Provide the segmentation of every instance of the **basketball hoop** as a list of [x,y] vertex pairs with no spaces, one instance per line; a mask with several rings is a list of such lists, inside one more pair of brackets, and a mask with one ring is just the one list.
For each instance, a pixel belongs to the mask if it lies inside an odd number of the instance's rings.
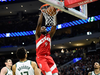
[[56,16],[59,10],[47,4],[45,4],[41,6],[40,9],[43,14],[43,15],[45,19],[45,25],[48,26],[56,25],[56,19],[55,21],[56,17]]

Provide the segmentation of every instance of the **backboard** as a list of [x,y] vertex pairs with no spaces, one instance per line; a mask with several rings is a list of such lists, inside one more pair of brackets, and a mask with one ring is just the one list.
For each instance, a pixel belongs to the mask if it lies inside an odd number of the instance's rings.
[[68,8],[64,6],[64,2],[63,2],[56,0],[38,0],[44,3],[48,4],[55,7],[56,8],[60,9],[60,10],[72,15],[77,17],[81,19],[87,19],[88,18],[87,9],[87,4],[80,6],[79,5],[80,10],[81,8],[82,10],[83,11],[77,10],[74,8]]

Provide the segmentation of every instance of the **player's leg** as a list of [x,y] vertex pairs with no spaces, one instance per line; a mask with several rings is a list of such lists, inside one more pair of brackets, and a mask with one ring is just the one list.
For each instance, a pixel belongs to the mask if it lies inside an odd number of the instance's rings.
[[44,75],[52,75],[52,73],[49,67],[45,58],[45,56],[41,57],[36,57],[36,59],[37,63],[43,74]]
[[46,56],[47,62],[49,66],[52,73],[52,74],[57,75],[58,75],[58,70],[56,65],[54,61],[51,56],[47,56],[47,58]]
[[46,72],[42,70],[43,75],[52,75],[52,72],[51,71],[47,72]]

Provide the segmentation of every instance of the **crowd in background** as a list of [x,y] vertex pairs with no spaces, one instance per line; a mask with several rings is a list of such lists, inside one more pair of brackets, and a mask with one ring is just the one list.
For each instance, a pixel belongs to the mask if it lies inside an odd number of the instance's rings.
[[[76,47],[76,49],[68,51],[67,49],[65,50],[62,49],[61,52],[57,51],[53,54],[56,56],[52,56],[55,61],[55,62],[57,65],[59,67],[64,64],[74,59],[75,58],[83,57],[82,58],[84,57],[83,51],[84,53],[84,49],[82,48],[77,49]],[[63,51],[62,52],[62,50],[63,50]]]
[[[95,52],[91,53],[87,52],[88,48],[86,47],[80,47],[78,48],[73,49],[71,50],[72,49],[67,50],[69,49],[56,50],[55,52],[51,52],[51,56],[52,56],[57,66],[59,71],[59,75],[87,75],[88,72],[93,70],[93,65],[95,61],[98,61],[99,63],[100,59],[99,61],[100,53],[99,55],[100,52]],[[14,55],[9,55],[1,56],[0,57],[0,70],[4,65],[5,67],[4,63],[5,61],[8,57],[9,56],[9,58],[11,58],[13,62],[14,65],[18,60],[16,57],[15,53]],[[69,62],[75,58],[79,58],[80,57],[83,59],[81,60],[80,61],[75,63],[71,63],[68,65],[64,65],[65,64]],[[37,61],[34,59],[36,58],[35,54],[28,54],[28,59],[33,61]],[[63,64],[64,66],[62,67]]]
[[60,68],[60,70],[59,75],[88,75],[88,72],[92,71],[95,69],[93,68],[94,62],[100,62],[100,58],[99,60],[100,54],[99,53],[93,54],[94,53],[90,54],[87,54],[86,58],[84,58],[80,61],[76,63],[71,65],[67,65],[62,68]]

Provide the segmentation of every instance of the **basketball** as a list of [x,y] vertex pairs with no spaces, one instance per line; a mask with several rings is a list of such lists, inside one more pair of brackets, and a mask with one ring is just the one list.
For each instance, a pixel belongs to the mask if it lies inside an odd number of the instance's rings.
[[50,16],[54,16],[56,13],[56,8],[55,8],[52,6],[51,6],[47,8],[47,14]]

